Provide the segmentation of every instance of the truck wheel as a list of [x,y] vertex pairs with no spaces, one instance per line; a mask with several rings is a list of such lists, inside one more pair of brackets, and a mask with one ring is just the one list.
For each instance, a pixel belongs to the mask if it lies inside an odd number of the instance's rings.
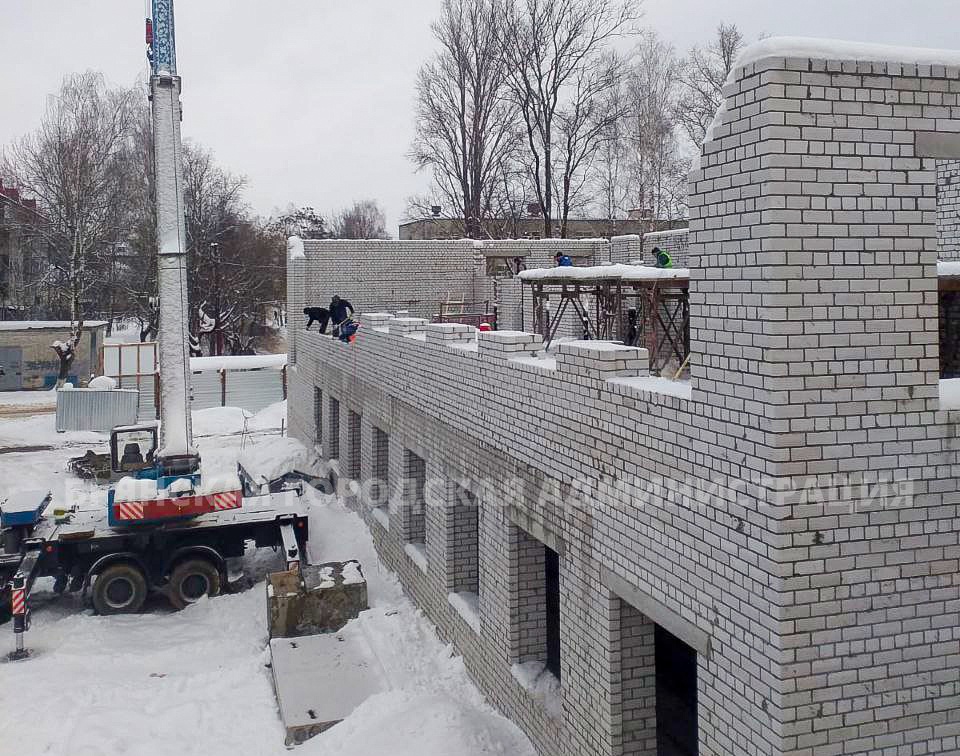
[[147,594],[147,582],[141,570],[133,564],[121,563],[110,566],[97,575],[93,586],[92,599],[95,610],[98,614],[105,615],[138,612],[142,607]]
[[167,594],[171,604],[177,609],[182,609],[191,604],[195,603],[205,596],[215,596],[220,593],[221,581],[219,570],[212,564],[204,559],[192,559],[181,563],[172,571],[169,583],[167,587]]

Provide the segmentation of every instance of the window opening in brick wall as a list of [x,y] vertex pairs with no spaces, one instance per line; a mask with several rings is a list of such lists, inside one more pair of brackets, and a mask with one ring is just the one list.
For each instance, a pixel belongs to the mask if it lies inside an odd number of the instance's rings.
[[426,469],[425,461],[413,452],[405,451],[404,458],[404,505],[406,509],[406,516],[405,539],[407,543],[423,546],[426,542],[426,505],[425,501]]
[[479,595],[479,509],[476,498],[467,490],[458,485],[455,488],[455,499],[450,516],[448,531],[448,552],[450,560],[451,589],[455,593]]
[[351,410],[348,413],[348,465],[349,469],[346,472],[350,479],[359,480],[361,476],[361,415]]
[[371,456],[372,462],[372,479],[369,483],[370,501],[374,506],[385,507],[389,502],[390,492],[389,469],[389,435],[378,427],[372,427],[372,452]]
[[[960,378],[960,271],[956,270],[960,265],[960,160],[936,160],[937,258],[946,262],[944,274],[941,278],[938,264],[939,375],[940,380]],[[947,384],[940,384],[941,409],[953,409],[960,407],[960,395]]]
[[559,555],[549,547],[544,544],[544,566],[546,633],[546,668],[560,680],[561,676],[560,645],[560,592],[559,569]]
[[655,631],[656,701],[656,725],[659,756],[698,756],[697,681],[697,655],[695,650],[657,624]]
[[515,527],[511,548],[511,635],[512,655],[517,665],[539,664],[559,681],[561,670],[559,567],[559,554],[520,528]]
[[314,423],[315,441],[316,445],[321,446],[323,442],[323,393],[321,389],[314,387]]
[[325,455],[330,459],[339,459],[340,455],[340,402],[336,399],[331,397],[330,400],[329,434],[330,438],[326,441],[330,451]]

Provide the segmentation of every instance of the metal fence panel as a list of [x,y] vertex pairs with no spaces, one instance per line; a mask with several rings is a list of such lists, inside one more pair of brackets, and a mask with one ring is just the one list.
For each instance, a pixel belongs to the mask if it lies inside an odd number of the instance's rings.
[[219,371],[206,371],[191,373],[191,384],[192,410],[199,410],[222,406],[221,383],[221,377]]
[[57,432],[76,431],[95,431],[108,432],[117,426],[137,423],[140,391],[124,389],[112,390],[75,389],[57,391],[56,422]]
[[262,369],[245,371],[228,371],[226,378],[226,406],[237,406],[254,413],[258,412],[275,403],[283,400],[283,380],[281,371],[273,369]]

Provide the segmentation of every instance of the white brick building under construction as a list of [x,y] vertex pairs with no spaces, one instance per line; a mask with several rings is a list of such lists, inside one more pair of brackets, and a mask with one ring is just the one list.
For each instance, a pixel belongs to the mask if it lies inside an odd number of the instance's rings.
[[[647,351],[608,342],[567,341],[540,355],[540,336],[508,330],[479,333],[470,326],[371,314],[352,345],[295,328],[291,336],[290,431],[337,463],[340,480],[358,482],[355,499],[387,564],[398,572],[408,593],[456,647],[487,697],[522,727],[542,753],[568,756],[691,754],[730,756],[926,755],[960,753],[960,567],[959,406],[939,393],[936,160],[960,158],[960,54],[769,39],[750,49],[725,89],[726,99],[690,181],[690,381],[647,376]],[[288,265],[291,312],[329,285],[315,274],[323,249],[309,246]]]

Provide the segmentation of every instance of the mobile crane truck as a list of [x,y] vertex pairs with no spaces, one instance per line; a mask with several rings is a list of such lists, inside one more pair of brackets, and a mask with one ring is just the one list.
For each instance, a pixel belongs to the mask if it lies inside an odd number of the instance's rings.
[[125,474],[108,491],[104,510],[75,512],[73,507],[55,507],[48,492],[21,493],[0,502],[0,586],[9,594],[15,640],[14,660],[27,657],[23,636],[30,626],[30,592],[37,577],[54,577],[54,591],[90,591],[95,611],[101,614],[138,612],[151,591],[163,592],[177,609],[220,591],[228,579],[228,560],[241,557],[248,541],[259,547],[283,548],[288,570],[299,567],[308,534],[307,512],[302,500],[302,486],[258,479],[239,466],[227,475],[206,471],[192,440],[189,389],[188,313],[180,102],[181,80],[177,73],[173,0],[152,0],[152,18],[147,19],[147,46],[151,65],[150,96],[152,106],[158,235],[159,343],[161,391],[161,421],[158,435],[156,425],[114,429],[111,438],[111,465],[115,474]]

